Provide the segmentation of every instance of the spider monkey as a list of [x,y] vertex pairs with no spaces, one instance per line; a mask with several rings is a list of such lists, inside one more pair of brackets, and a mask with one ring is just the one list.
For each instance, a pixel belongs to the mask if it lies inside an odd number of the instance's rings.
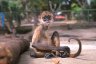
[[[73,58],[78,56],[79,54],[80,56],[81,50],[81,44],[80,40],[75,38],[70,38],[72,39],[76,39],[74,40],[78,41],[79,47],[79,49],[76,54],[70,54],[70,48],[68,46],[60,47],[60,40],[59,35],[57,31],[53,32],[52,36],[50,37],[47,32],[48,29],[51,21],[54,21],[49,19],[52,19],[52,16],[50,12],[46,11],[42,13],[41,14],[41,15],[39,19],[39,20],[41,24],[38,25],[34,31],[32,39],[32,44],[31,42],[32,49],[31,50],[33,51],[30,51],[30,54],[33,58],[33,56],[36,57],[45,57],[43,56],[47,54],[45,53],[51,53],[57,56],[64,57],[72,57]],[[71,39],[67,40],[70,41],[70,40]]]
[[[53,34],[57,36],[53,39],[52,38],[54,37],[50,37],[48,33],[47,34],[49,27],[50,23],[53,22],[53,14],[47,11],[43,11],[45,12],[42,12],[38,19],[39,19],[40,24],[39,22],[39,24],[34,31],[33,35],[32,40],[31,46],[34,48],[32,48],[34,51],[34,53],[32,53],[31,54],[32,57],[32,54],[35,54],[36,57],[41,57],[45,55],[45,53],[49,52],[53,51],[52,50],[49,46],[55,47],[60,47],[60,43],[59,36],[58,32],[55,31]],[[44,46],[45,50],[41,49],[42,50],[37,49],[36,46],[37,48],[39,43],[39,47],[42,47],[43,49],[42,45],[44,45],[46,46],[45,48]],[[54,52],[57,56],[59,53],[58,51],[54,51]],[[46,49],[47,46],[49,47],[47,48],[50,48],[50,50]],[[34,47],[35,45],[36,47]]]

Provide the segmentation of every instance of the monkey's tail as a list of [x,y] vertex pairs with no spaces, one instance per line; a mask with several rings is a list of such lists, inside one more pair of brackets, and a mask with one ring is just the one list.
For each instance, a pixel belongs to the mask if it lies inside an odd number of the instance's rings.
[[79,56],[81,52],[82,48],[82,45],[80,40],[76,38],[70,38],[68,41],[70,42],[71,39],[73,39],[77,41],[79,45],[79,47],[78,51],[74,54],[70,54],[69,57],[73,58]]

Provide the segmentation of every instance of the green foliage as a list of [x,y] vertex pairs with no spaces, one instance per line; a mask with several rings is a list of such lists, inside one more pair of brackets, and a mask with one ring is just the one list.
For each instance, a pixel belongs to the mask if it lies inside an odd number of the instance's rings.
[[14,0],[16,1],[9,1],[9,7],[11,10],[11,7],[14,12],[17,8],[18,9],[22,8],[22,5],[20,1],[18,0]]
[[92,10],[91,9],[92,18],[95,22],[96,20],[96,0],[92,0],[91,2],[91,6],[90,6]]
[[[49,0],[6,0],[0,0],[0,11],[8,12],[8,14],[14,18],[17,17],[15,18],[22,16],[20,15],[24,16],[23,15],[27,13],[25,12],[36,12],[36,13],[41,11],[44,10],[50,10],[49,3],[48,2]],[[72,12],[77,12],[77,13],[81,11],[83,9],[77,4],[79,3],[75,0],[71,0],[71,4],[68,4],[72,6],[70,7],[71,6],[66,6],[66,5],[61,7],[61,11],[63,9],[72,10]],[[50,0],[50,1],[52,2],[52,5],[56,4],[57,5],[56,8],[59,7],[60,3],[61,5],[63,1],[67,1],[66,2],[69,0]],[[94,1],[96,2],[96,0],[91,0]],[[95,6],[95,3],[94,4]]]
[[1,13],[3,11],[9,10],[8,9],[8,1],[5,1],[1,0],[0,3],[1,10],[0,8]]
[[79,4],[74,3],[73,2],[71,6],[72,12],[81,13],[79,12],[83,9],[77,5]]
[[54,3],[61,3],[66,0],[49,0],[52,1]]
[[91,3],[91,9],[96,9],[96,0],[92,0]]

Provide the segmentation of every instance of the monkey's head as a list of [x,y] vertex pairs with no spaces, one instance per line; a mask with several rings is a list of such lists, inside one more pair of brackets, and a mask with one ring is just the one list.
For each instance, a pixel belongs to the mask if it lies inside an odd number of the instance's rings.
[[53,14],[51,12],[47,11],[43,11],[39,16],[38,18],[40,23],[41,24],[48,25],[53,22]]
[[0,64],[10,64],[12,57],[10,52],[8,48],[7,48],[2,44],[0,44]]

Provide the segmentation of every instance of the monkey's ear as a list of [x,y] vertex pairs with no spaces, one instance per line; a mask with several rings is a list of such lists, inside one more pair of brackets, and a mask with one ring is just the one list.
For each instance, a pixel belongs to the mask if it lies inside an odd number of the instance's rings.
[[45,23],[44,22],[42,18],[42,15],[39,15],[38,18],[39,23],[41,24]]

